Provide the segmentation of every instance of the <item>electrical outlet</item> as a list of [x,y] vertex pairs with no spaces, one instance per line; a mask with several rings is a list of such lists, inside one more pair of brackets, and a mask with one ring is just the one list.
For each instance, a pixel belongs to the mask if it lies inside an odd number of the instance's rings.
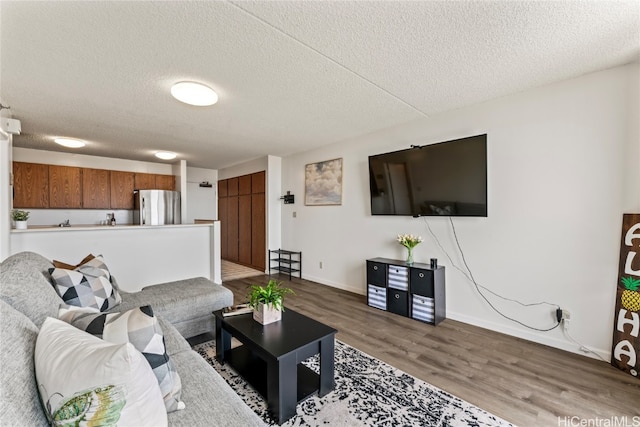
[[322,269],[323,267],[323,263],[321,260],[319,263],[319,268]]
[[295,211],[292,213],[292,217],[295,218],[297,217],[297,213]]
[[556,315],[556,320],[559,322],[566,320],[570,320],[571,316],[570,312],[567,309],[557,308],[555,313]]

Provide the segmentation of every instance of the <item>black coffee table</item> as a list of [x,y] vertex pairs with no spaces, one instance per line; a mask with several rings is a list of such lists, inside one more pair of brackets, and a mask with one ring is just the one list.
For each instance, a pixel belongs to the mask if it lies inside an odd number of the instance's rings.
[[[337,330],[287,308],[282,314],[282,320],[264,326],[254,320],[251,313],[240,315],[224,317],[221,310],[213,312],[216,318],[216,357],[222,363],[227,362],[255,388],[265,399],[277,422],[281,424],[296,414],[296,404],[318,391],[318,396],[324,396],[334,389],[334,338]],[[300,363],[315,354],[320,354],[320,375]],[[244,344],[231,350],[231,336]]]

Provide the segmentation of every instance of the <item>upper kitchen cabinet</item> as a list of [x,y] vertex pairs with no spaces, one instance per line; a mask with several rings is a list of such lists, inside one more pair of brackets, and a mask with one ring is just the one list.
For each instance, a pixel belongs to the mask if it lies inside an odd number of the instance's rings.
[[176,183],[175,176],[171,175],[156,175],[155,177],[156,189],[169,190],[173,191],[176,187]]
[[13,206],[16,208],[49,208],[49,166],[44,164],[17,162],[13,162],[13,187],[14,191]]
[[111,171],[110,176],[111,185],[110,186],[110,208],[115,209],[134,209],[134,201],[133,192],[135,187],[134,184],[135,181],[133,172]]
[[139,190],[152,189],[171,190],[175,190],[175,176],[171,175],[148,174],[146,173],[135,173],[135,189]]
[[81,168],[65,166],[49,165],[49,208],[82,208],[82,189]]
[[110,202],[111,202],[110,192],[111,183],[109,170],[91,169],[83,168],[82,173],[82,206],[85,208],[98,209],[107,208],[111,208]]
[[155,174],[140,173],[135,173],[135,183],[134,188],[137,190],[156,189],[156,183]]

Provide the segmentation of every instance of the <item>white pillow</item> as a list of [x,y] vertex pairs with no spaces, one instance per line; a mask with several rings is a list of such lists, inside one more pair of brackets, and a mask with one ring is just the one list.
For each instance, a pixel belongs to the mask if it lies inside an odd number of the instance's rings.
[[51,424],[72,421],[79,426],[96,425],[141,426],[167,426],[167,416],[159,386],[150,366],[141,353],[130,344],[111,344],[78,329],[60,320],[47,318],[40,329],[35,348],[35,369],[40,396]]
[[109,313],[102,313],[93,308],[83,308],[62,304],[59,310],[58,318],[94,336],[115,344],[131,343],[145,358],[149,363],[157,379],[165,404],[167,412],[184,409],[185,405],[180,399],[181,395],[181,379],[174,365],[166,351],[164,335],[157,319],[154,315],[151,306],[138,307],[123,312]]

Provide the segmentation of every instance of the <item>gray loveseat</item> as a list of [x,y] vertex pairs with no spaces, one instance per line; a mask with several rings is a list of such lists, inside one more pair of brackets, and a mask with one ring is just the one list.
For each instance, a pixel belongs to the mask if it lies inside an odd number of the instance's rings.
[[[182,281],[150,286],[137,293],[122,293],[123,302],[113,310],[118,311],[145,305],[151,305],[164,333],[167,352],[174,363],[182,381],[182,401],[187,405],[185,409],[167,414],[170,426],[210,426],[215,425],[238,426],[260,426],[265,424],[240,398],[223,379],[205,360],[192,350],[184,337],[190,337],[213,330],[214,320],[211,311],[233,304],[233,294],[228,290],[202,277]],[[48,424],[38,396],[33,359],[35,343],[39,328],[47,317],[57,317],[59,307],[62,301],[48,279],[48,269],[53,266],[49,260],[34,252],[23,252],[11,256],[0,264],[0,426],[43,426]]]

